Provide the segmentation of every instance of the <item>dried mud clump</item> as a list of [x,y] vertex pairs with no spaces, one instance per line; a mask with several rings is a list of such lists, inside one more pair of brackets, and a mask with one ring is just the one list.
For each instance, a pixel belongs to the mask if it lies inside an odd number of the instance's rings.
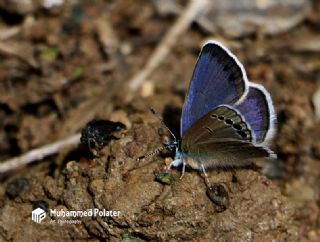
[[[297,240],[297,223],[294,219],[295,204],[284,197],[277,186],[258,172],[250,170],[209,172],[209,178],[212,183],[223,184],[228,194],[229,206],[223,211],[207,196],[205,183],[203,177],[196,171],[188,170],[183,178],[172,184],[168,185],[156,181],[156,174],[163,171],[165,165],[160,157],[138,162],[136,158],[155,148],[159,140],[158,127],[152,124],[140,124],[134,123],[131,129],[121,131],[117,140],[113,140],[102,150],[103,155],[93,160],[68,161],[55,176],[51,176],[36,172],[22,179],[28,184],[29,193],[15,193],[6,204],[1,205],[0,212],[0,233],[2,239],[16,241],[63,241],[85,239],[115,241],[158,241],[181,240],[214,241],[246,241]],[[67,210],[83,210],[94,208],[119,211],[119,216],[79,218],[80,224],[61,225],[49,223],[51,219],[47,212],[47,218],[40,224],[31,221],[32,204],[36,203],[45,204],[48,209]],[[179,171],[171,169],[172,174],[179,175]],[[12,182],[7,185],[12,187]],[[232,178],[236,174],[237,179]]]

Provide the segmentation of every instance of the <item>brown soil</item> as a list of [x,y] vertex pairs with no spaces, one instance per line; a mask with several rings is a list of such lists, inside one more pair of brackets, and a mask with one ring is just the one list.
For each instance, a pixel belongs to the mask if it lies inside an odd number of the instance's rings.
[[[309,47],[318,39],[320,27],[319,1],[314,1],[315,8],[304,21],[290,31],[272,36],[267,36],[256,33],[235,39],[228,39],[218,34],[211,36],[201,30],[198,25],[192,26],[179,40],[165,61],[151,76],[141,92],[131,93],[127,90],[128,80],[141,69],[164,34],[177,19],[172,16],[162,17],[157,14],[150,1],[140,0],[130,4],[123,0],[110,3],[99,1],[86,1],[77,5],[67,4],[61,8],[49,11],[36,6],[27,12],[9,9],[0,5],[0,32],[16,27],[21,28],[19,32],[7,40],[0,34],[0,157],[2,161],[32,149],[64,138],[82,129],[93,118],[105,119],[123,122],[128,128],[114,134],[118,139],[113,139],[93,158],[83,151],[83,146],[72,148],[68,147],[58,154],[6,174],[1,174],[0,195],[0,241],[68,241],[72,240],[107,241],[288,241],[317,241],[320,237],[320,123],[314,111],[313,95],[319,86],[320,74],[319,56],[320,48]],[[156,174],[163,171],[171,155],[161,154],[139,162],[137,158],[159,147],[169,135],[165,132],[164,136],[159,135],[162,126],[158,119],[149,112],[151,106],[164,117],[166,123],[176,132],[179,128],[180,113],[184,97],[202,41],[211,38],[222,39],[245,65],[250,80],[264,85],[272,95],[278,118],[277,135],[272,147],[278,155],[278,167],[273,174],[278,179],[272,180],[263,175],[260,170],[247,169],[235,170],[213,170],[209,172],[210,182],[224,185],[229,197],[228,206],[223,210],[209,198],[202,173],[188,169],[183,179],[167,184],[156,181]],[[53,224],[54,217],[49,216],[40,224],[31,221],[31,213],[34,207],[62,210],[85,210],[94,208],[120,211],[120,216],[76,218],[81,224]],[[180,170],[172,169],[172,176],[180,176]]]

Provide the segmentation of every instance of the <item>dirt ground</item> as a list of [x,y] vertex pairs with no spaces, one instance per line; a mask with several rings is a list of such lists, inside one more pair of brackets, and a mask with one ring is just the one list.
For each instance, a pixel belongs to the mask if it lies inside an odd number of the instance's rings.
[[[57,6],[51,7],[48,1],[9,1],[0,1],[0,158],[2,162],[31,150],[66,138],[81,131],[91,119],[103,119],[123,123],[127,128],[113,132],[95,157],[82,145],[64,147],[59,152],[32,163],[0,174],[0,241],[9,241],[232,241],[320,241],[320,43],[320,1],[295,1],[311,4],[303,7],[284,5],[265,15],[264,26],[244,28],[232,33],[218,25],[214,31],[204,28],[204,14],[180,35],[166,58],[152,73],[136,92],[129,88],[129,80],[142,69],[162,39],[187,6],[186,1],[93,1],[53,1]],[[150,107],[157,111],[175,133],[179,133],[180,112],[201,44],[208,39],[221,40],[243,63],[252,82],[263,84],[271,94],[277,114],[277,134],[271,147],[278,155],[277,165],[265,175],[258,169],[222,170],[209,170],[210,183],[222,186],[225,201],[216,201],[210,197],[202,173],[189,169],[180,181],[180,169],[172,169],[169,177],[159,178],[171,158],[169,153],[163,152],[147,159],[137,160],[137,158],[159,148],[169,136],[159,121],[150,111]],[[115,212],[114,216],[94,216],[70,218],[57,218],[49,214],[50,209],[61,211],[97,209]],[[46,217],[40,224],[31,220],[31,213],[36,207],[46,211]],[[275,27],[269,30],[266,19],[283,22],[281,31]],[[281,17],[291,11],[296,18]],[[258,17],[246,10],[253,22]]]

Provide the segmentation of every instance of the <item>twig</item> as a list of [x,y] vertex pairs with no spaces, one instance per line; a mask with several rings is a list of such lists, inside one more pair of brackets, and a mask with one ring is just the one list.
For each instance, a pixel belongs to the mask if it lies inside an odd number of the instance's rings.
[[69,146],[76,145],[79,143],[80,138],[81,134],[77,134],[51,144],[46,145],[42,147],[34,149],[20,156],[7,160],[0,164],[0,174],[2,174],[28,164],[34,161],[43,159],[45,157],[56,153],[60,150]]
[[0,41],[3,41],[11,38],[17,35],[21,32],[21,27],[15,26],[16,27],[12,27],[7,29],[1,29],[0,36]]
[[313,95],[312,99],[315,111],[316,118],[319,120],[320,120],[320,80],[318,80],[318,83],[317,88]]
[[174,44],[178,42],[178,37],[187,30],[190,25],[195,19],[198,15],[200,13],[204,10],[208,3],[208,0],[190,0],[188,5],[182,14],[175,23],[172,27],[167,33],[161,42],[156,48],[152,55],[142,70],[135,75],[129,82],[129,87],[131,91],[136,91],[150,75],[164,60],[172,48]]

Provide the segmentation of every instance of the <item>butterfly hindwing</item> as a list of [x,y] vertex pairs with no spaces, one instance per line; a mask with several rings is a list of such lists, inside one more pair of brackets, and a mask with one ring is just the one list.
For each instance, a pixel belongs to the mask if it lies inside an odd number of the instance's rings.
[[195,144],[201,142],[206,142],[213,139],[217,141],[222,141],[231,139],[233,140],[235,139],[250,142],[252,141],[252,137],[251,130],[245,122],[243,117],[237,110],[230,106],[226,105],[220,105],[207,114],[196,122],[191,128],[187,130],[186,134],[182,138],[182,142],[186,142],[186,141],[190,144]]
[[222,104],[233,105],[246,95],[248,87],[248,80],[244,68],[237,58],[218,42],[211,41],[204,45],[198,59],[189,88],[188,92],[182,112],[181,125],[181,135],[183,136],[188,129],[199,119],[216,107]]
[[186,163],[199,170],[202,164],[205,168],[210,167],[237,167],[247,165],[251,159],[264,158],[272,156],[273,154],[270,150],[264,147],[256,145],[252,143],[252,132],[250,128],[246,123],[241,113],[236,109],[227,105],[221,105],[216,108],[197,121],[186,133],[182,138],[181,148],[185,156],[184,158]]
[[221,141],[215,142],[209,142],[196,145],[188,153],[184,153],[184,157],[183,158],[185,163],[195,169],[201,170],[202,164],[206,168],[214,168],[221,167],[225,168],[232,167],[242,167],[246,166],[256,160],[256,159],[263,158],[273,157],[273,153],[268,149],[264,147],[260,146],[256,146],[249,142],[238,141],[229,141],[225,142]]
[[274,131],[274,124],[276,119],[274,110],[270,95],[263,86],[256,84],[250,83],[249,91],[243,101],[235,106],[237,110],[238,110],[243,114],[244,118],[251,128],[253,132],[254,138],[255,143],[261,143],[268,142],[272,138]]

